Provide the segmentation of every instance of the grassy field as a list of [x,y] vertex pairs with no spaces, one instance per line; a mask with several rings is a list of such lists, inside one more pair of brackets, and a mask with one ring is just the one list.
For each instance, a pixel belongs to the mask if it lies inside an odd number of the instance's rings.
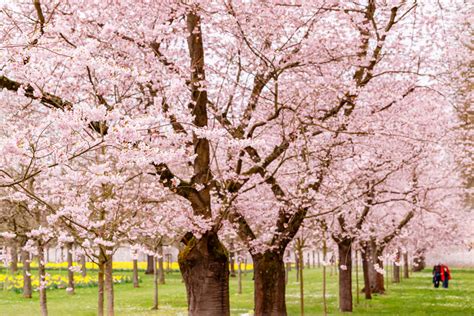
[[[428,271],[412,274],[410,280],[402,280],[402,284],[395,284],[389,283],[387,294],[376,296],[370,301],[366,301],[361,293],[359,305],[356,301],[356,297],[354,292],[354,314],[359,315],[474,315],[474,269],[453,269],[453,279],[449,289],[433,288],[431,282],[431,273]],[[116,298],[116,315],[186,315],[186,301],[184,285],[178,273],[171,273],[167,274],[166,284],[159,287],[160,295],[160,311],[151,311],[153,289],[151,276],[145,276],[142,271],[140,274],[142,281],[138,289],[133,288],[132,284],[119,284],[114,287]],[[48,291],[48,307],[51,315],[96,315],[96,303],[97,287],[78,288],[74,296],[67,295],[64,289],[57,289]],[[38,294],[34,293],[34,299],[22,299],[21,294],[11,291],[0,291],[0,316],[40,315],[39,309]],[[305,269],[305,315],[322,315],[322,269]],[[237,280],[232,277],[230,287],[231,315],[251,314],[253,306],[253,295],[252,274],[248,273],[243,279],[243,294],[237,294]],[[290,276],[287,291],[287,305],[289,315],[299,315],[299,285],[295,279],[295,269]],[[340,315],[337,310],[337,275],[328,275],[328,307],[330,315]],[[52,274],[65,273],[56,271],[48,271]],[[118,274],[131,274],[121,270]]]

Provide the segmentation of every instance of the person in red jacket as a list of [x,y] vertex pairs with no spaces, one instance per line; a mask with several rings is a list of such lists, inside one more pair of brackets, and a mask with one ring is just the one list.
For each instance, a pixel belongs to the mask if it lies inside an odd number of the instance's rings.
[[448,284],[450,279],[451,279],[451,275],[448,266],[444,265],[441,265],[441,279],[443,288],[448,288]]

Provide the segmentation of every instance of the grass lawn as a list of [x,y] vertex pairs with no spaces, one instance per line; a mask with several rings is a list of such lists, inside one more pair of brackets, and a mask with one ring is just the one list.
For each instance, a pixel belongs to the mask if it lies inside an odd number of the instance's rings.
[[[403,279],[401,284],[395,284],[389,283],[387,294],[374,297],[371,301],[367,301],[360,294],[360,303],[356,305],[356,297],[354,292],[354,314],[361,315],[474,315],[474,269],[453,269],[452,273],[453,277],[449,289],[440,288],[436,289],[432,288],[430,271],[411,274],[410,280]],[[152,282],[152,277],[141,274],[142,281],[139,289],[134,289],[132,284],[119,284],[114,287],[116,310],[116,315],[186,315],[186,303],[185,288],[178,273],[171,273],[166,275],[166,284],[159,287],[160,295],[160,311],[151,311],[153,287]],[[67,295],[65,289],[57,289],[48,291],[48,306],[50,315],[96,315],[96,305],[97,287],[75,289],[77,293],[73,296]],[[40,315],[38,293],[34,293],[33,299],[23,299],[20,293],[0,290],[0,316]],[[305,269],[305,315],[322,315],[322,269]],[[230,289],[231,312],[233,316],[252,312],[253,306],[253,293],[252,274],[248,273],[243,279],[243,294],[237,294],[237,278],[231,278]],[[290,275],[287,291],[287,305],[289,315],[299,315],[299,285],[295,280],[295,269]],[[340,315],[337,310],[337,276],[328,274],[328,307],[330,315]],[[130,272],[118,271],[117,274],[131,274]],[[65,273],[56,271],[48,271],[52,274]]]

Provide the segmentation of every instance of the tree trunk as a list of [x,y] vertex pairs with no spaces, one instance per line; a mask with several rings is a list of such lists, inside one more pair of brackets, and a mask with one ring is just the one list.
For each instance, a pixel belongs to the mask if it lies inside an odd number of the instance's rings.
[[327,252],[326,235],[326,230],[323,230],[323,245],[322,249],[323,263],[324,261],[323,268],[323,280],[322,289],[323,307],[323,315],[327,315],[327,309],[326,290],[326,266]]
[[399,250],[398,248],[397,253],[395,260],[393,264],[393,283],[400,283],[400,267],[401,263],[400,248]]
[[159,254],[158,262],[159,280],[159,284],[165,284],[165,277],[163,261],[163,246],[160,244],[158,247],[158,256]]
[[303,274],[304,258],[302,248],[302,246],[301,246],[299,247],[298,248],[298,255],[300,262],[299,261],[300,267],[301,267],[299,276],[300,282],[300,315],[303,316],[304,316],[304,283]]
[[286,309],[285,292],[285,268],[283,258],[283,254],[277,252],[267,251],[262,254],[254,255],[252,256],[254,264],[254,290],[255,312],[255,316],[274,316],[287,315]]
[[104,286],[105,262],[104,264],[105,259],[103,259],[101,255],[99,258],[98,269],[98,314],[99,316],[103,316],[104,314]]
[[300,266],[299,262],[300,262],[298,257],[296,249],[295,248],[294,254],[295,262],[296,278],[296,282],[299,282],[299,272]]
[[414,262],[413,267],[413,272],[417,272],[422,271],[425,267],[425,257],[423,252],[421,251],[419,251],[415,253],[413,261]]
[[342,312],[352,312],[352,259],[352,255],[351,250],[352,240],[344,240],[338,243],[339,263],[339,307]]
[[370,251],[368,246],[364,246],[362,251],[361,254],[363,271],[364,285],[363,292],[364,290],[365,295],[365,299],[372,299],[371,290],[369,265],[370,263],[370,255],[369,251]]
[[[376,272],[375,275],[375,285],[373,289],[372,290],[373,293],[383,294],[385,293],[384,280],[384,275],[385,274]],[[382,255],[384,249],[382,248],[378,248],[375,252],[375,261],[378,265],[380,269],[383,269],[384,265],[383,260],[379,259]]]
[[199,240],[193,237],[179,253],[179,266],[186,286],[188,306],[188,314],[191,316],[226,316],[230,315],[229,297],[229,267],[228,258],[224,247],[214,232],[210,231],[204,234]]
[[230,261],[230,277],[236,277],[235,268],[234,263],[235,265],[234,254],[235,253],[231,252],[229,257]]
[[317,255],[317,267],[320,268],[321,266],[320,255],[319,250],[318,248]]
[[138,288],[139,287],[138,270],[138,261],[139,260],[135,259],[133,261],[133,284],[134,288]]
[[356,281],[356,304],[359,304],[360,300],[359,299],[359,267],[358,250],[356,250],[355,253],[355,263]]
[[152,310],[158,310],[159,306],[158,295],[158,285],[159,281],[157,263],[157,259],[155,255],[154,259],[154,263],[153,266],[154,270],[153,279],[154,290],[153,305]]
[[23,297],[26,298],[32,298],[32,289],[30,265],[30,254],[26,251],[22,250],[21,255],[22,262],[23,266]]
[[44,249],[43,245],[39,244],[38,247],[38,271],[40,283],[39,286],[39,295],[40,303],[41,315],[43,316],[47,316],[48,314],[47,306],[46,285],[46,281],[45,260]]
[[409,277],[409,265],[408,256],[408,252],[406,252],[403,254],[404,268],[404,278],[408,279]]
[[81,271],[82,277],[86,277],[87,273],[86,264],[86,257],[85,255],[81,255],[80,260],[81,267]]
[[240,258],[238,261],[238,294],[242,294],[242,271],[241,266],[242,264]]
[[147,267],[145,273],[146,274],[153,274],[153,263],[154,261],[153,256],[149,255],[147,255]]
[[16,243],[13,243],[10,249],[11,260],[10,265],[10,271],[13,275],[14,274],[18,271],[18,248]]
[[286,264],[285,275],[285,284],[289,284],[288,283],[289,272],[291,271],[291,262],[287,262]]
[[107,308],[107,315],[110,316],[114,316],[114,301],[113,280],[113,267],[112,269],[113,260],[112,255],[107,255],[107,260],[105,264],[105,289]]
[[73,266],[73,258],[72,247],[72,243],[68,243],[67,246],[67,255],[68,275],[68,286],[66,290],[69,295],[73,295],[74,293],[75,288],[74,281],[74,273],[71,269]]

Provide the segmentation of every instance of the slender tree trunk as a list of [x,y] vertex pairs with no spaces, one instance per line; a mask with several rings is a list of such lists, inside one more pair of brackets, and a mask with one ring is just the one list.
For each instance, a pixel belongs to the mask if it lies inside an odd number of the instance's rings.
[[359,296],[359,263],[358,254],[358,250],[356,250],[355,253],[355,263],[356,281],[356,304],[359,304],[360,301]]
[[67,255],[68,275],[68,286],[66,290],[69,295],[73,295],[75,292],[74,277],[74,273],[71,269],[73,266],[73,258],[72,247],[72,243],[68,243],[67,246]]
[[163,246],[161,243],[158,247],[158,253],[159,257],[158,260],[158,264],[159,270],[158,268],[159,274],[159,284],[165,284],[165,277],[163,259]]
[[133,284],[134,288],[139,288],[138,270],[138,261],[137,259],[133,259]]
[[313,269],[316,268],[315,255],[315,250],[312,250],[312,267]]
[[289,272],[291,271],[291,262],[287,262],[286,264],[285,275],[285,284],[289,284],[288,283]]
[[339,263],[339,307],[342,312],[352,312],[352,299],[352,255],[351,251],[352,241],[346,239],[338,243]]
[[32,298],[32,287],[30,265],[30,254],[26,251],[22,250],[21,252],[21,256],[23,267],[23,297],[26,298]]
[[10,271],[13,275],[14,274],[18,271],[18,247],[16,243],[12,243],[12,245],[10,249],[11,260],[10,265]]
[[242,264],[240,258],[238,261],[238,294],[242,294],[242,271],[241,266]]
[[303,254],[302,247],[301,244],[299,248],[298,246],[298,256],[300,261],[299,263],[301,268],[299,272],[300,290],[300,315],[303,316],[304,316],[304,284],[303,273],[304,259]]
[[40,244],[38,244],[38,271],[40,283],[39,288],[39,294],[41,314],[43,316],[47,316],[48,314],[47,304],[46,285],[46,276],[45,261],[44,246]]
[[147,267],[145,273],[146,274],[153,274],[153,256],[149,255],[147,255]]
[[244,258],[244,275],[247,275],[247,258]]
[[370,251],[368,246],[364,244],[363,250],[361,253],[363,272],[364,284],[364,288],[363,290],[365,294],[365,299],[372,299],[371,291],[370,276],[369,266],[370,262]]
[[321,267],[320,254],[319,250],[318,248],[317,255],[317,267],[319,268]]
[[230,277],[236,277],[235,269],[235,265],[234,254],[235,253],[231,252],[229,257],[230,261]]
[[179,257],[179,266],[186,286],[188,306],[188,314],[191,316],[226,316],[230,315],[229,297],[229,266],[227,254],[225,249],[214,232],[210,231],[204,234],[200,239],[192,238],[180,252]]
[[403,270],[404,274],[404,278],[407,279],[409,278],[409,265],[408,256],[408,252],[406,252],[403,254],[404,268]]
[[279,252],[266,251],[262,254],[254,255],[252,256],[254,264],[254,289],[255,311],[255,316],[287,316],[285,294],[286,289],[285,282],[285,268],[283,258],[283,254]]
[[107,315],[110,316],[114,316],[114,300],[113,279],[113,270],[112,266],[113,264],[113,260],[112,255],[107,255],[107,260],[105,264],[105,291],[106,297],[107,311]]
[[298,257],[298,255],[296,250],[295,248],[294,255],[295,261],[296,277],[296,282],[299,282],[299,277],[300,261]]
[[153,269],[154,267],[153,282],[154,288],[153,305],[152,310],[158,310],[159,306],[158,288],[159,278],[158,274],[157,259],[155,255],[154,260]]
[[84,254],[80,256],[81,271],[82,277],[86,277],[87,273],[86,262],[86,255]]
[[[323,314],[327,316],[327,308],[326,289],[326,277],[327,277],[326,273],[326,269],[327,263],[326,265],[327,255],[327,247],[325,234],[325,230],[323,230],[323,245],[322,249],[323,263],[324,261],[323,268],[323,283],[322,288],[323,308]],[[318,263],[319,265],[319,261],[318,259]],[[318,254],[319,256],[319,251]]]
[[105,258],[102,258],[102,256],[99,256],[98,269],[98,314],[99,316],[103,316],[104,314],[104,291],[105,283],[104,279],[105,271]]
[[307,260],[306,265],[307,269],[310,269],[311,268],[310,257],[310,253],[307,253]]

